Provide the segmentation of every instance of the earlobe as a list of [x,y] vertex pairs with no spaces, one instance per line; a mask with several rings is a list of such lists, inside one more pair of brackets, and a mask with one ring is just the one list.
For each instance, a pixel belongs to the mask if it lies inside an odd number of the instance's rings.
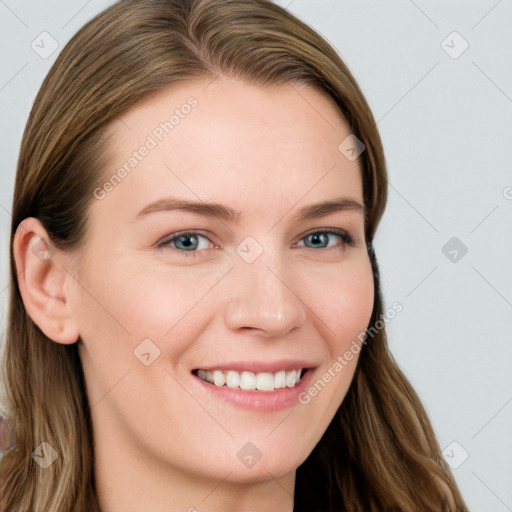
[[46,336],[56,342],[64,344],[71,344],[77,341],[79,335],[71,304],[68,282],[72,279],[66,268],[64,255],[52,244],[44,227],[38,219],[30,217],[23,220],[17,228],[13,243],[13,253],[16,265],[18,283],[20,291],[27,313]]

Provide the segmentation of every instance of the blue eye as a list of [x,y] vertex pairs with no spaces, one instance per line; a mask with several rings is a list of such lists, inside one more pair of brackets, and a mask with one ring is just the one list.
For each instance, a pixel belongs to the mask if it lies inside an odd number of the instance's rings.
[[[170,238],[165,238],[163,241],[159,242],[158,247],[175,249],[185,253],[186,257],[190,254],[195,256],[194,252],[200,250],[209,249],[209,243],[213,245],[207,237],[195,232],[183,232],[172,235]],[[202,243],[201,240],[207,241]]]
[[[324,231],[314,231],[304,236],[301,240],[308,240],[311,245],[304,245],[308,248],[319,249],[326,249],[348,245],[352,246],[355,245],[351,236],[346,232],[342,230],[328,230]],[[341,240],[341,244],[335,242],[331,244],[332,237],[336,237]]]

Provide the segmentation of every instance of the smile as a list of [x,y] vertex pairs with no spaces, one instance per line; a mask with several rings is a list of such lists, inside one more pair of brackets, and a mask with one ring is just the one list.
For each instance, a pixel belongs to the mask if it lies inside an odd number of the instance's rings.
[[246,391],[263,391],[272,392],[279,389],[295,387],[300,381],[306,370],[304,369],[296,369],[288,371],[281,370],[274,373],[266,372],[256,373],[249,371],[244,371],[240,372],[232,370],[225,371],[219,370],[211,371],[200,369],[194,372],[199,378],[218,387],[225,387],[233,389],[238,389]]

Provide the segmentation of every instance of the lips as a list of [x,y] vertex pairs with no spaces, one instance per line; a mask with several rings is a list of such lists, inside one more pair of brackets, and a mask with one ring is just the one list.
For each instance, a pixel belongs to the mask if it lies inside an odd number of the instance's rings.
[[[207,400],[211,399],[228,403],[235,407],[260,413],[270,413],[299,405],[298,397],[308,388],[315,377],[318,366],[304,360],[282,360],[271,362],[237,362],[221,364],[209,367],[205,365],[191,371],[194,384],[201,393],[206,393]],[[283,375],[285,387],[283,387]]]

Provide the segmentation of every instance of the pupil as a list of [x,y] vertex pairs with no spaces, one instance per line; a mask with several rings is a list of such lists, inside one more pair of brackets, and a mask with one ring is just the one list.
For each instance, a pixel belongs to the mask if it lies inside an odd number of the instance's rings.
[[318,233],[312,235],[312,240],[313,244],[318,244],[318,243],[322,244],[324,242],[325,244],[325,239],[326,235],[324,234],[318,234]]
[[192,237],[190,236],[181,236],[178,240],[178,242],[187,248],[190,248],[194,246],[194,243],[191,241]]

